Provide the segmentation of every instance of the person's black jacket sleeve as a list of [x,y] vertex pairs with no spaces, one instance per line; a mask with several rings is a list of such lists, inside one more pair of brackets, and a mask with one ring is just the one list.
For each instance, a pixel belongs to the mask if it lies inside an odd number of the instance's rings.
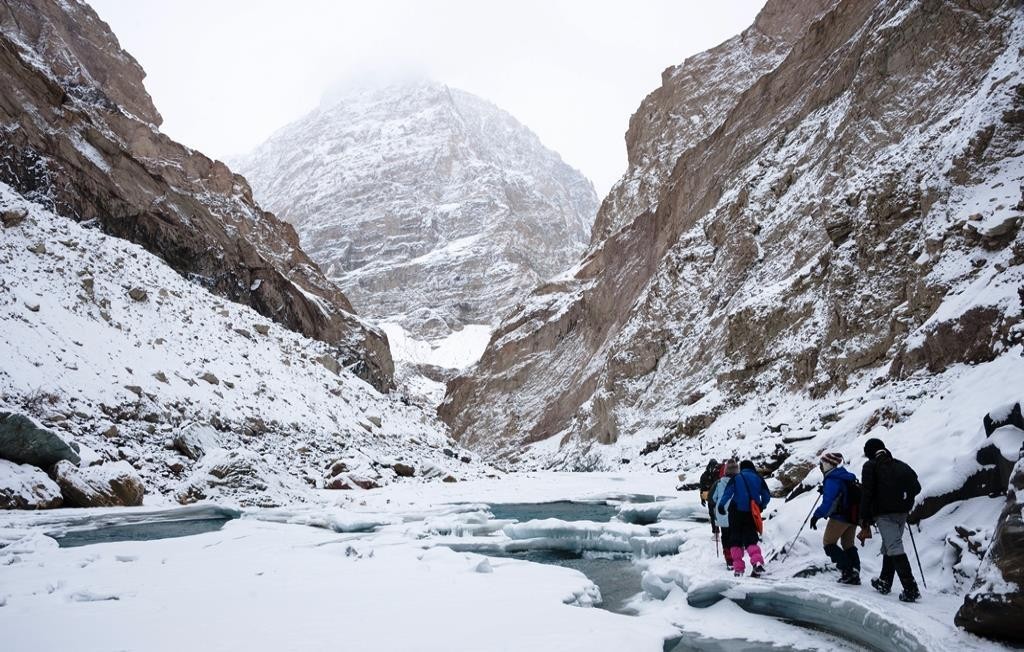
[[865,526],[870,525],[873,521],[874,517],[872,508],[875,497],[875,465],[873,461],[869,460],[862,468],[862,475],[861,479],[862,491],[862,495],[860,509],[861,524]]

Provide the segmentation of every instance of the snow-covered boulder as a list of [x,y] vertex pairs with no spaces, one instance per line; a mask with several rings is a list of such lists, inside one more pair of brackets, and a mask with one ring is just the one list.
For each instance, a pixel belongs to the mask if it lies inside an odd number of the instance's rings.
[[213,448],[205,453],[188,479],[182,483],[175,496],[180,504],[189,504],[203,500],[238,503],[243,506],[274,507],[298,500],[304,490],[296,478],[276,471],[263,456],[251,450]]
[[133,467],[125,461],[79,468],[65,460],[57,463],[54,469],[54,476],[67,506],[88,507],[137,506],[142,504],[145,489],[141,479]]
[[366,489],[376,488],[384,484],[384,480],[373,462],[364,458],[346,458],[331,462],[325,472],[324,487],[328,489],[349,490],[357,488]]
[[979,569],[974,589],[967,596],[955,619],[957,625],[975,634],[1017,642],[1024,643],[1024,630],[1021,626],[1021,617],[1024,613],[1024,458],[1014,468],[1006,503],[998,522],[992,543]]
[[77,465],[80,461],[79,455],[67,442],[54,432],[39,426],[24,415],[0,411],[0,458],[20,464],[29,464],[42,468],[46,468],[62,460],[67,460]]
[[36,467],[26,464],[19,465],[9,461],[0,459],[0,509],[47,509],[61,506],[62,500],[60,489],[46,474]]
[[210,449],[221,447],[220,439],[216,430],[212,426],[195,423],[190,423],[183,427],[172,440],[174,449],[190,459],[198,460]]

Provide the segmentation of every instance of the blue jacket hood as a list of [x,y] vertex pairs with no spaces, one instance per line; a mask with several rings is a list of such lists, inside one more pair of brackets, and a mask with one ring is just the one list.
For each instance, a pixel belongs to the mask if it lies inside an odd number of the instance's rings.
[[847,482],[857,480],[856,476],[844,467],[839,466],[827,473],[824,478],[821,503],[814,513],[814,517],[819,519],[832,517],[845,522],[847,519],[841,515],[846,498]]

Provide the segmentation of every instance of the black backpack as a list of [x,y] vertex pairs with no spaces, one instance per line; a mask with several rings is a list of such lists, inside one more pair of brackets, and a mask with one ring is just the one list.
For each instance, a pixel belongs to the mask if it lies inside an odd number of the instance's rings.
[[860,512],[860,508],[862,497],[862,488],[861,484],[857,479],[844,481],[844,503],[840,510],[840,514],[850,523],[855,524],[859,522]]

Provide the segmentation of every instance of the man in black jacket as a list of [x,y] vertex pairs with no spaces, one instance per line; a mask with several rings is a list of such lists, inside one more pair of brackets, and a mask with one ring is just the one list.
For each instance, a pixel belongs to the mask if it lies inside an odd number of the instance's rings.
[[880,576],[871,581],[871,585],[882,594],[887,594],[891,591],[894,575],[898,575],[903,588],[898,598],[905,602],[915,602],[920,595],[902,540],[908,514],[921,487],[915,472],[904,462],[894,459],[881,440],[873,438],[866,442],[864,452],[868,460],[864,465],[862,471],[861,541],[870,536],[870,528],[872,524],[876,525],[882,540],[883,563]]
[[701,505],[708,508],[709,517],[713,533],[718,533],[718,528],[714,514],[715,506],[710,495],[711,490],[716,481],[722,476],[722,470],[719,463],[716,459],[712,458],[709,462],[705,470],[699,480],[699,488]]

